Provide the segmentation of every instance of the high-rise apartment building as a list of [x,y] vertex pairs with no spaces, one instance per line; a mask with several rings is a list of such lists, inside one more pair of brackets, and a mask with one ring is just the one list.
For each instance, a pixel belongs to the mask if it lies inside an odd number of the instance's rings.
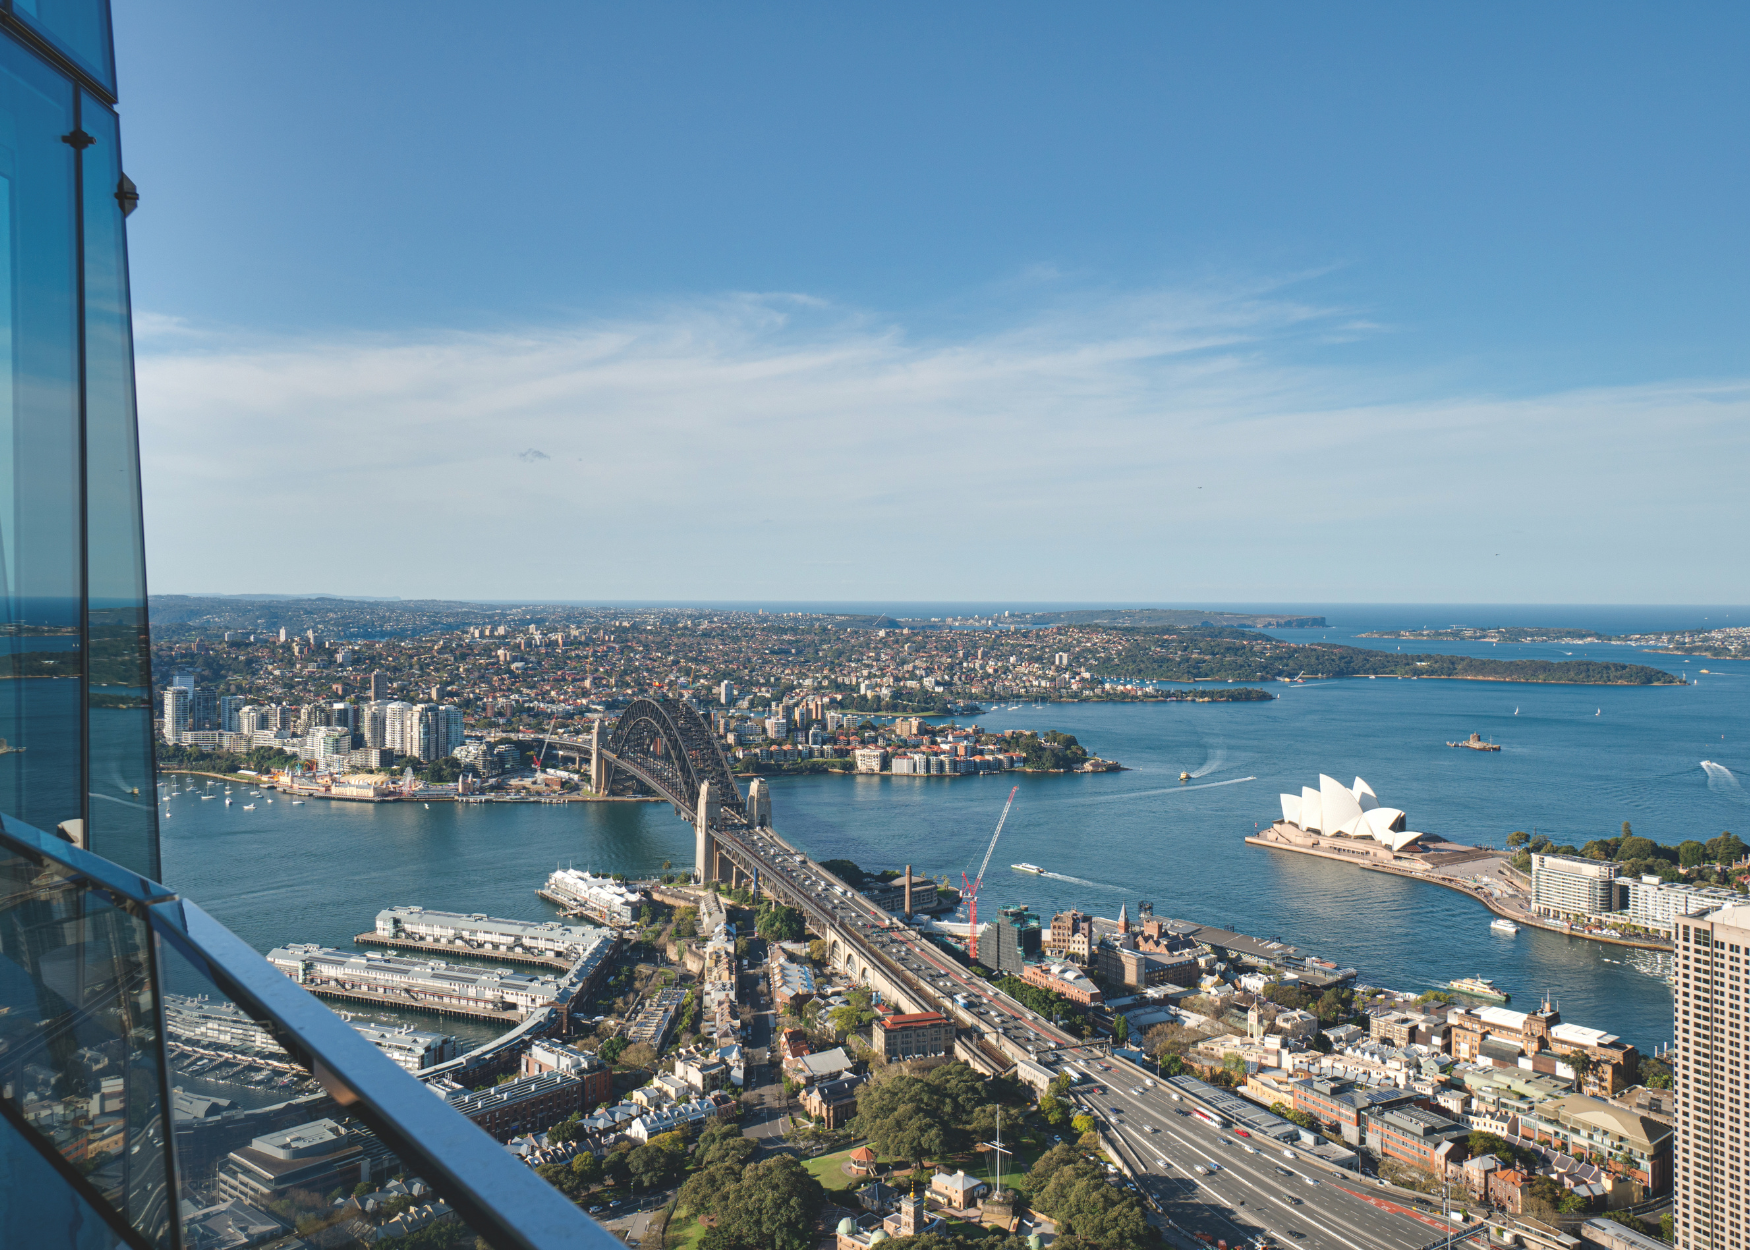
[[368,748],[384,748],[387,744],[387,709],[389,705],[383,702],[375,700],[359,707],[357,731],[362,738],[364,746]]
[[176,744],[192,727],[190,711],[190,690],[184,686],[172,685],[164,689],[161,696],[161,730],[164,742]]
[[373,703],[383,700],[386,694],[387,686],[386,682],[381,671],[372,671],[369,682],[369,698]]
[[[0,737],[25,746],[0,771],[0,1246],[50,1250],[187,1250],[290,1234],[215,1182],[229,1157],[281,1190],[307,1183],[317,1194],[399,1174],[421,1178],[448,1207],[440,1235],[459,1244],[600,1250],[619,1244],[554,1188],[428,1090],[161,878],[152,740],[154,720],[124,219],[139,198],[122,165],[108,0],[0,0],[0,531],[0,623],[20,645],[11,660],[34,674],[52,658],[54,677],[0,682]],[[267,1063],[326,1095],[289,1094],[266,1116],[255,1105],[225,1115],[176,1094],[177,1058],[216,1046]],[[191,733],[197,693],[192,675],[159,696],[168,735]],[[271,1058],[246,1039],[220,1042],[190,1029],[215,1013],[247,1019]],[[326,1244],[369,1245],[404,1228],[375,1221],[321,1230]]]
[[1618,862],[1539,853],[1532,855],[1532,909],[1537,915],[1554,918],[1594,915],[1617,910],[1616,882],[1620,868]]
[[1674,1233],[1677,1250],[1741,1250],[1750,1240],[1750,1038],[1745,1035],[1750,1017],[1750,905],[1725,906],[1705,917],[1687,918],[1675,928],[1674,1003],[1676,1130],[1672,1164]]
[[218,729],[227,732],[238,732],[240,727],[239,716],[242,710],[247,704],[247,700],[244,696],[226,695],[218,698]]
[[189,716],[192,728],[196,730],[216,730],[220,728],[219,702],[217,692],[211,688],[195,687],[190,691]]

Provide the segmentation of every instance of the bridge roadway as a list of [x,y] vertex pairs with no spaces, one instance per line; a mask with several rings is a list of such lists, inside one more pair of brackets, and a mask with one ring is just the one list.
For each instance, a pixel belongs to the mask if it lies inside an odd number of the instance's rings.
[[[745,874],[758,868],[761,888],[802,911],[815,931],[828,939],[835,964],[856,971],[853,954],[875,970],[898,975],[900,987],[918,1008],[939,1011],[964,1025],[972,1025],[985,1046],[1002,1055],[1000,1066],[1006,1069],[1018,1055],[1040,1055],[1080,1043],[979,978],[911,929],[897,923],[859,892],[766,828],[742,828],[720,828],[713,833],[720,850]],[[968,1005],[962,1008],[951,999],[964,994]]]
[[1095,1078],[1080,1085],[1076,1098],[1101,1120],[1151,1203],[1181,1226],[1235,1243],[1267,1232],[1281,1244],[1317,1250],[1400,1250],[1429,1243],[1435,1231],[1430,1223],[1382,1209],[1360,1195],[1375,1182],[1325,1165],[1282,1157],[1282,1147],[1206,1126],[1134,1065],[1070,1036],[974,975],[769,829],[766,792],[702,805],[703,786],[715,778],[734,786],[728,763],[689,703],[661,699],[636,703],[623,714],[610,741],[553,740],[571,754],[590,749],[594,760],[628,772],[666,798],[697,827],[701,880],[714,880],[726,865],[734,876],[757,874],[764,891],[803,912],[811,928],[829,942],[833,964],[891,988],[892,995],[915,1009],[937,1010],[977,1032],[976,1052],[987,1070],[1001,1070],[1020,1057],[1058,1063],[1068,1056]]
[[[1071,1088],[1071,1098],[1105,1125],[1106,1136],[1121,1148],[1141,1191],[1178,1226],[1235,1244],[1248,1242],[1265,1232],[1282,1245],[1317,1250],[1405,1250],[1432,1242],[1443,1226],[1436,1211],[1425,1221],[1380,1208],[1362,1196],[1379,1185],[1375,1180],[1313,1161],[1294,1147],[1208,1125],[1189,1113],[1193,1103],[1153,1082],[1136,1065],[1089,1049],[1066,1057],[1089,1077]],[[1417,1199],[1394,1189],[1379,1188],[1379,1196],[1407,1207]]]

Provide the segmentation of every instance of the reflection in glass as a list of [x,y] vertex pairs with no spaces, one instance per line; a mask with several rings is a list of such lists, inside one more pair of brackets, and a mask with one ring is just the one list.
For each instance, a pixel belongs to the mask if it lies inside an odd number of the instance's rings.
[[6,234],[0,242],[4,323],[0,331],[0,600],[0,729],[8,750],[0,756],[0,810],[49,830],[82,816],[80,633],[83,601],[77,295],[75,149],[61,138],[74,128],[72,85],[9,40],[0,40],[0,185]]
[[161,941],[166,1039],[172,1089],[184,1245],[198,1246],[230,1229],[252,1229],[261,1239],[296,1232],[332,1250],[397,1246],[396,1238],[419,1233],[421,1250],[474,1250],[477,1234],[372,1132],[316,1080],[296,1038],[280,1036],[270,1022],[259,1021],[229,998],[200,963],[169,941]]
[[14,14],[22,18],[66,56],[113,94],[115,88],[108,0],[12,0],[11,7]]
[[93,141],[82,150],[84,277],[87,558],[86,589],[88,847],[155,880],[160,875],[153,796],[149,655],[139,469],[123,211],[116,194],[123,178],[117,118],[87,93],[81,99],[80,125]]
[[153,1245],[169,1245],[170,1203],[163,1114],[166,1098],[158,1045],[157,1003],[151,968],[149,932],[145,920],[82,880],[9,851],[0,851],[0,1092],[12,1117],[47,1141],[86,1188],[121,1213]]

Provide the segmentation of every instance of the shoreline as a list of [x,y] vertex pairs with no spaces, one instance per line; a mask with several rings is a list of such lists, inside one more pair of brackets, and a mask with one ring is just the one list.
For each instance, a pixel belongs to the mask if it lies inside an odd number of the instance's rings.
[[1419,872],[1380,863],[1364,863],[1338,855],[1248,836],[1244,842],[1269,849],[1305,854],[1337,862],[1347,863],[1365,870],[1436,885],[1465,895],[1482,904],[1487,910],[1516,924],[1568,937],[1607,944],[1668,953],[1674,949],[1672,942],[1618,937],[1573,930],[1526,914],[1507,910],[1495,901],[1488,893],[1459,881],[1426,872]]

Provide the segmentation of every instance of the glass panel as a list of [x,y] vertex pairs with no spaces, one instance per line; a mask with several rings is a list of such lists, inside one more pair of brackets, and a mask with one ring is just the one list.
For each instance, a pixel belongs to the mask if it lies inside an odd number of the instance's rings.
[[153,782],[152,732],[143,539],[125,236],[122,210],[116,196],[122,175],[117,117],[87,94],[81,100],[80,127],[95,139],[82,153],[85,267],[87,543],[88,775],[89,781],[88,848],[153,880],[160,876]]
[[169,1199],[163,1111],[166,1102],[159,1040],[157,1003],[150,965],[150,932],[145,921],[57,865],[39,867],[35,860],[0,846],[0,1092],[14,1118],[50,1144],[112,1208],[122,1213],[150,1244],[168,1246],[173,1208]]
[[35,1146],[7,1123],[0,1120],[0,1195],[29,1195],[29,1201],[15,1200],[0,1202],[0,1247],[55,1247],[59,1250],[109,1250],[125,1244],[111,1229],[101,1214],[41,1155]]
[[115,90],[109,0],[13,0],[13,11],[113,94]]
[[0,740],[0,809],[44,830],[82,815],[80,712],[81,545],[74,174],[75,150],[60,139],[73,129],[71,84],[6,38],[0,38]]
[[256,1239],[269,1240],[295,1232],[327,1250],[391,1249],[414,1244],[421,1250],[475,1250],[477,1234],[361,1120],[327,1092],[314,1076],[299,1043],[271,1022],[259,1021],[225,994],[202,963],[161,936],[158,948],[164,977],[166,1037],[172,1085],[184,1245],[201,1247],[230,1229],[248,1229]]

